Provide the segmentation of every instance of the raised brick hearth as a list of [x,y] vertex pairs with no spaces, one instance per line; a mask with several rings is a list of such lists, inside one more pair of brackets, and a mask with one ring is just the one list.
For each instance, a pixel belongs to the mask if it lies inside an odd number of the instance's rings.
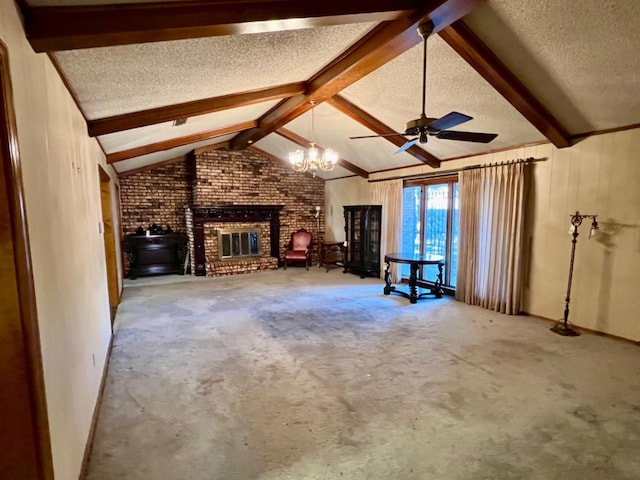
[[239,274],[258,272],[259,271],[274,270],[278,268],[278,259],[273,257],[255,257],[253,258],[238,260],[239,259],[218,261],[207,263],[207,268],[206,272],[207,276],[221,276]]

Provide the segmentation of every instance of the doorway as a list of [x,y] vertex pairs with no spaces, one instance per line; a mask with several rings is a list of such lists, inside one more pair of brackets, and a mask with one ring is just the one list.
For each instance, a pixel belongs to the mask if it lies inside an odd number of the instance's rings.
[[53,479],[53,471],[42,365],[26,216],[24,203],[12,90],[9,72],[8,48],[0,41],[0,286],[0,376],[0,409],[3,419],[0,431],[0,478],[47,480]]
[[118,284],[117,257],[114,221],[112,210],[111,179],[105,170],[98,165],[100,178],[100,193],[103,228],[103,236],[107,276],[110,311],[112,330],[117,308],[120,302],[120,290]]

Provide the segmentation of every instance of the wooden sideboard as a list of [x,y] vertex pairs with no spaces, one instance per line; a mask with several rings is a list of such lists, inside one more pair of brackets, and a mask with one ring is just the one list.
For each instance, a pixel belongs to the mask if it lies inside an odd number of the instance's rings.
[[159,235],[128,235],[123,242],[123,246],[128,255],[129,263],[128,278],[133,279],[142,276],[168,274],[183,274],[187,241],[185,235],[180,233],[172,233]]

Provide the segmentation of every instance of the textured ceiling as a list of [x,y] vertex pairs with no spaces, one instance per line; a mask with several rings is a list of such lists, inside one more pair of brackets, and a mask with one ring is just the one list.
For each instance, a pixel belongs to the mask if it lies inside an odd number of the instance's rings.
[[205,38],[66,51],[55,54],[88,119],[101,118],[146,109],[306,80],[319,70],[372,27],[371,23],[363,23],[266,33]]
[[[270,101],[261,103],[189,118],[186,124],[174,127],[172,121],[123,131],[98,137],[106,153],[111,153],[160,142],[169,138],[182,137],[207,131],[220,129],[224,127],[241,123],[249,119],[256,119],[275,105],[278,101]],[[217,143],[221,141],[216,138],[209,140],[209,143]]]
[[[539,141],[545,138],[534,127],[445,43],[437,35],[428,39],[428,64],[426,113],[428,117],[437,118],[455,110],[475,118],[453,130],[493,133],[500,134],[490,145],[492,149],[503,148],[518,144]],[[396,131],[404,132],[406,122],[418,118],[422,110],[422,45],[418,45],[341,92],[344,97],[363,108]],[[429,152],[444,160],[452,157],[480,153],[487,150],[487,145],[474,143],[437,139],[430,136],[427,145],[423,145]],[[364,144],[370,139],[352,140]]]
[[640,0],[611,1],[589,0],[576,1],[540,0],[533,2],[506,0],[492,0],[484,7],[466,17],[465,21],[504,63],[513,70],[540,101],[550,110],[569,132],[574,134],[640,123]]
[[[640,0],[621,0],[568,2],[564,0],[489,0],[463,19],[466,24],[547,111],[542,114],[574,136],[582,133],[640,125]],[[61,70],[88,120],[97,119],[296,82],[305,82],[375,27],[373,22],[264,33],[224,36],[54,52]],[[453,130],[495,133],[499,136],[488,145],[432,138],[420,147],[441,160],[519,146],[550,139],[548,131],[539,130],[512,98],[508,100],[436,33],[428,39],[427,116],[438,117],[455,110],[475,117]],[[395,131],[402,132],[406,121],[418,118],[421,112],[422,50],[421,43],[356,81],[340,83],[339,95]],[[327,103],[315,107],[315,132],[311,128],[311,114],[302,109],[286,119],[285,128],[302,137],[338,151],[342,158],[369,173],[421,163],[409,153],[394,154],[398,147],[383,138],[351,140],[347,137],[375,134],[355,120]],[[173,128],[169,122],[99,136],[100,143],[108,154],[258,119],[280,101],[274,100],[190,118],[186,125]],[[115,163],[117,171],[134,169],[183,155],[197,147],[237,138],[232,134]],[[300,147],[276,133],[268,133],[254,145],[287,162],[287,153]],[[56,5],[121,3],[117,1],[89,0],[27,0],[32,5]],[[327,179],[355,174],[339,166],[333,171],[318,175]]]

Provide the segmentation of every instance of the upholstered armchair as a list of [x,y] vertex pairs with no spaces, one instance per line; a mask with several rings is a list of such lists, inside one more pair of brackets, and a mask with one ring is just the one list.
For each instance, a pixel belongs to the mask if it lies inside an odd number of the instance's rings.
[[289,245],[284,257],[284,268],[286,269],[288,265],[288,262],[304,262],[307,270],[308,270],[311,263],[311,254],[310,247],[312,240],[312,234],[304,229],[301,229],[291,234]]

